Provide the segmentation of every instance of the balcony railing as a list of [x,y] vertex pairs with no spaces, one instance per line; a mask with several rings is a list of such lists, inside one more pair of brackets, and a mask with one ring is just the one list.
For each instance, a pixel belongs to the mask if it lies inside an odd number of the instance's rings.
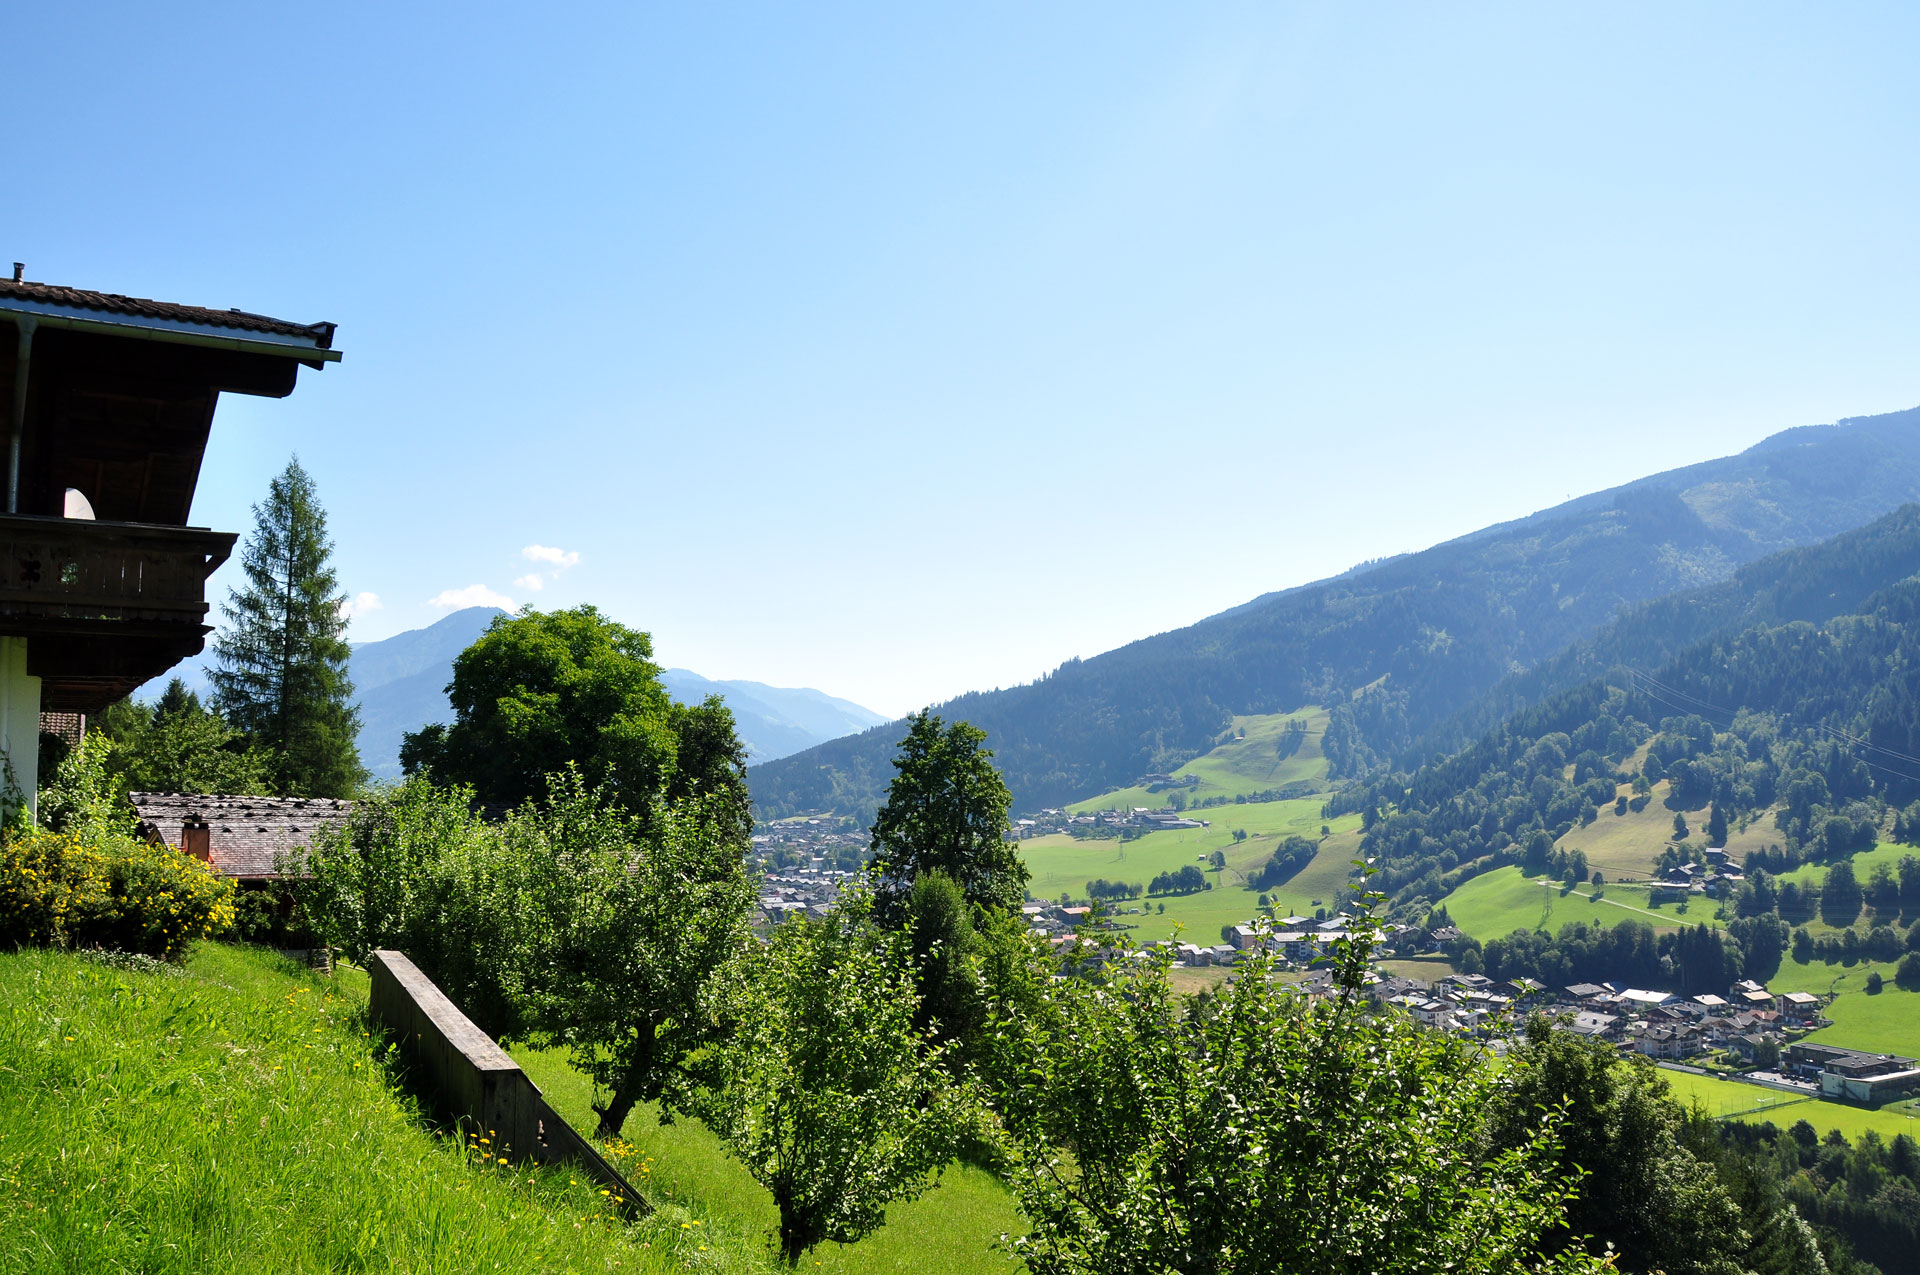
[[231,554],[236,534],[197,528],[0,514],[0,632],[109,632],[114,624],[151,631],[154,625],[203,625],[207,609],[205,579]]

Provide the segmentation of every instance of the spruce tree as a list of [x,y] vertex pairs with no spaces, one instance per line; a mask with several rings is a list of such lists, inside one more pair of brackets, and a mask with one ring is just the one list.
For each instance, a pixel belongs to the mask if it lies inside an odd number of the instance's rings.
[[266,502],[254,506],[255,527],[241,554],[246,587],[231,590],[224,611],[229,626],[214,642],[216,666],[211,673],[218,705],[231,724],[271,755],[271,786],[282,796],[347,796],[365,780],[356,745],[358,719],[347,669],[350,648],[344,637],[343,597],[329,563],[332,546],[313,482],[295,457],[271,484]]

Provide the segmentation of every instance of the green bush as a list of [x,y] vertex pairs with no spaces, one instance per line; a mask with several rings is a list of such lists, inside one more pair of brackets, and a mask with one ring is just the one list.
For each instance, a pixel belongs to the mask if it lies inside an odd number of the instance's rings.
[[0,946],[102,947],[174,959],[196,940],[228,933],[235,921],[234,883],[217,877],[209,866],[172,848],[123,833],[82,826],[59,832],[43,828],[10,829],[0,836]]

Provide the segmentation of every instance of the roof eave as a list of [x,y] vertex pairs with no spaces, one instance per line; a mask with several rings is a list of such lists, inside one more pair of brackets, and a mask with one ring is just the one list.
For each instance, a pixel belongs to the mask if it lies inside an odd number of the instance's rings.
[[334,325],[324,323],[325,335],[301,337],[223,329],[176,320],[129,315],[103,315],[98,312],[77,313],[68,307],[10,297],[0,297],[0,317],[29,316],[40,326],[114,336],[297,359],[315,369],[342,359],[342,352],[325,347],[323,340],[330,341]]

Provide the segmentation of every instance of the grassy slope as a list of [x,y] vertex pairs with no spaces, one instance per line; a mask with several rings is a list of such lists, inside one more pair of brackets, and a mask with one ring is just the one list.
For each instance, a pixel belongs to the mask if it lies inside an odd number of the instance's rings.
[[[804,1269],[848,1273],[938,1270],[963,1275],[973,1272],[1009,1272],[1019,1269],[1004,1251],[993,1247],[1001,1233],[1022,1234],[1027,1227],[1007,1191],[989,1173],[957,1164],[944,1171],[938,1186],[920,1199],[891,1207],[884,1228],[854,1246],[823,1245],[802,1262]],[[772,1197],[723,1151],[715,1136],[697,1121],[683,1119],[662,1127],[655,1107],[642,1107],[630,1116],[622,1136],[633,1145],[636,1183],[660,1199],[681,1205],[727,1248],[749,1252],[769,1245],[779,1219]],[[592,1130],[591,1085],[568,1065],[564,1051],[516,1048],[513,1053],[555,1108],[577,1128]]]
[[411,1270],[667,1271],[685,1269],[688,1260],[716,1270],[763,1270],[759,1257],[699,1250],[699,1234],[670,1209],[633,1231],[597,1216],[597,1192],[560,1171],[474,1165],[453,1142],[429,1134],[385,1082],[353,996],[255,951],[207,945],[181,973],[128,972],[69,955],[40,952],[0,955],[0,1140],[0,1271],[132,1272]]
[[[1183,790],[1189,801],[1215,796],[1233,797],[1269,791],[1297,782],[1324,782],[1327,772],[1320,744],[1328,718],[1327,712],[1311,705],[1289,714],[1235,716],[1232,730],[1238,734],[1172,772],[1177,777],[1195,776],[1200,782],[1194,787]],[[1068,806],[1075,813],[1163,806],[1168,801],[1168,793],[1152,793],[1136,785]],[[1287,721],[1304,720],[1308,729],[1297,751],[1283,760],[1278,756],[1277,747]]]
[[[1590,870],[1600,870],[1609,882],[1625,878],[1645,880],[1652,872],[1661,850],[1672,841],[1674,811],[1665,806],[1671,785],[1664,780],[1653,786],[1650,803],[1640,811],[1616,816],[1612,806],[1603,806],[1594,823],[1572,829],[1555,844],[1569,850],[1585,851]],[[1744,827],[1730,830],[1727,847],[1736,863],[1743,860],[1747,852],[1783,842],[1769,810]],[[1694,844],[1704,844],[1707,807],[1685,812]],[[1632,796],[1630,786],[1622,785],[1616,789],[1618,795]]]
[[[1695,903],[1681,914],[1678,904],[1650,905],[1645,888],[1607,884],[1600,899],[1593,899],[1594,887],[1585,885],[1563,895],[1560,884],[1541,877],[1526,878],[1518,867],[1509,866],[1476,876],[1442,899],[1453,921],[1463,932],[1483,942],[1521,930],[1532,930],[1541,926],[1555,933],[1564,925],[1577,920],[1611,927],[1626,919],[1644,921],[1660,931],[1703,923],[1718,928],[1722,924],[1714,918],[1715,902]],[[1543,918],[1544,906],[1551,899],[1552,911]]]
[[[1246,878],[1269,858],[1278,844],[1291,834],[1320,840],[1322,800],[1317,798],[1226,806],[1196,812],[1210,827],[1153,832],[1134,840],[1078,840],[1061,834],[1024,841],[1020,851],[1032,875],[1028,888],[1036,898],[1058,898],[1063,892],[1084,899],[1086,882],[1097,877],[1146,884],[1156,875],[1191,864],[1205,867],[1215,849],[1226,854],[1226,870],[1208,873],[1216,888],[1193,895],[1157,897],[1146,901],[1148,912],[1117,917],[1139,943],[1171,935],[1175,922],[1185,926],[1184,937],[1194,942],[1216,943],[1221,925],[1247,922],[1257,910],[1258,892],[1246,887]],[[1334,834],[1326,839],[1314,861],[1269,896],[1282,910],[1311,914],[1315,900],[1330,908],[1345,896],[1350,862],[1358,853],[1359,815],[1349,815],[1330,822]],[[1247,840],[1235,842],[1234,830],[1246,830]]]

